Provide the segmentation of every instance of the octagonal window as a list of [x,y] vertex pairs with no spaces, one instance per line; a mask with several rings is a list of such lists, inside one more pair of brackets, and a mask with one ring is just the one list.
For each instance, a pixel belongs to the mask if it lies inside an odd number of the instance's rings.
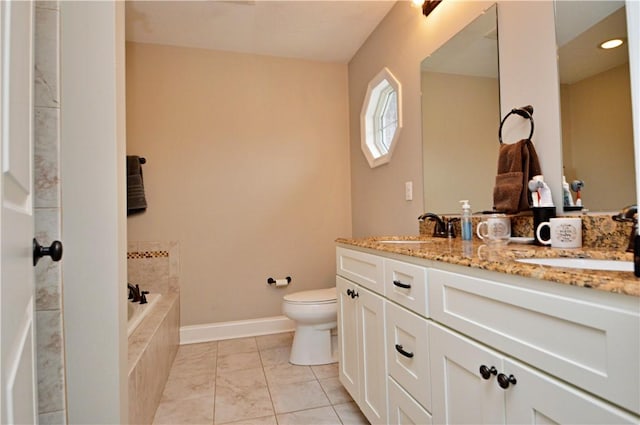
[[361,114],[361,148],[371,168],[384,164],[390,160],[395,145],[402,127],[401,114],[401,88],[399,83],[386,67],[369,83]]

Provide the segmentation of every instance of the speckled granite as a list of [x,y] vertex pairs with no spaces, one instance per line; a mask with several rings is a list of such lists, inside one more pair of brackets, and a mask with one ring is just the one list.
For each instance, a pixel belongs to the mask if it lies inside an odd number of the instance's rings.
[[[561,216],[581,216],[583,224],[583,248],[593,248],[597,249],[608,248],[618,250],[625,250],[629,241],[629,237],[631,232],[631,223],[623,223],[617,222],[612,219],[612,213],[608,214],[596,214],[568,213]],[[529,211],[518,215],[511,215],[512,236],[525,237],[534,237],[533,221],[533,217]],[[429,220],[419,222],[419,234],[425,236],[430,236],[433,234],[434,222]],[[481,215],[474,215],[472,219],[474,232],[474,240],[480,241],[475,234],[475,230],[482,217]],[[460,236],[460,222],[455,223],[456,235]]]
[[[391,236],[356,239],[339,238],[335,241],[341,244],[361,247],[475,268],[551,281],[563,284],[591,288],[598,290],[640,297],[640,279],[636,278],[632,272],[615,272],[553,267],[520,263],[514,260],[518,258],[553,257],[586,258],[631,261],[633,255],[622,250],[606,249],[557,249],[532,245],[510,244],[502,248],[491,248],[477,240],[465,243],[458,239],[433,238],[424,236],[406,237]],[[419,240],[424,242],[417,244],[387,243],[379,242],[386,240]]]

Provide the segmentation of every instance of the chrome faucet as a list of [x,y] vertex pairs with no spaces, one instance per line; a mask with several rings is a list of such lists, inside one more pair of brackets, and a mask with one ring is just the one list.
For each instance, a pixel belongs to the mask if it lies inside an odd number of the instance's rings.
[[613,216],[613,220],[620,222],[629,222],[633,223],[626,252],[634,252],[635,241],[637,233],[637,227],[638,223],[637,218],[637,205],[631,205],[622,209],[618,214]]

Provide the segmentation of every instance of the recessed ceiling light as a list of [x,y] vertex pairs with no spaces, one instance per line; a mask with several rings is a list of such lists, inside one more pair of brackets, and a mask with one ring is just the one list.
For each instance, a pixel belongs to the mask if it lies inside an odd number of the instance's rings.
[[601,43],[600,43],[599,47],[603,49],[612,49],[620,46],[624,43],[624,39],[617,38],[613,39],[607,40]]

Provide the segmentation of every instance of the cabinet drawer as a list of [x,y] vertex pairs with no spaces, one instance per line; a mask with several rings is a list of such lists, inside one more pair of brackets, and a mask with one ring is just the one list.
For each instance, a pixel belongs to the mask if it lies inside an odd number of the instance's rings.
[[390,376],[388,385],[389,391],[389,423],[394,424],[403,425],[407,424],[414,425],[432,425],[432,416],[392,379]]
[[523,361],[541,370],[564,380],[636,413],[640,413],[640,386],[637,379],[640,374],[640,349],[638,338],[640,331],[640,319],[637,309],[610,306],[586,298],[580,299],[579,292],[575,290],[575,296],[567,296],[556,293],[539,291],[528,285],[519,286],[438,270],[429,269],[429,310],[433,319],[458,331]]
[[393,378],[427,410],[431,410],[431,381],[430,377],[428,335],[429,326],[427,320],[392,303],[387,302],[387,318],[386,318],[388,373]]
[[338,247],[336,251],[336,262],[337,274],[380,294],[384,293],[383,281],[384,277],[383,268],[383,258],[381,257],[361,252]]
[[385,259],[384,263],[385,281],[385,296],[389,299],[395,302],[422,316],[428,317],[427,286],[427,275],[426,268],[394,260]]

